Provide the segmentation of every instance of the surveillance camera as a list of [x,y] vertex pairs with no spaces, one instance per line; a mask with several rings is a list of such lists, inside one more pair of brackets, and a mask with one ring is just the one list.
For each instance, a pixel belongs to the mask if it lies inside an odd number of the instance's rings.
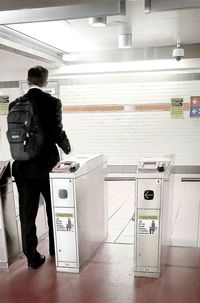
[[180,61],[183,57],[184,59],[184,49],[179,46],[177,46],[177,47],[173,49],[172,57],[176,59],[178,61]]

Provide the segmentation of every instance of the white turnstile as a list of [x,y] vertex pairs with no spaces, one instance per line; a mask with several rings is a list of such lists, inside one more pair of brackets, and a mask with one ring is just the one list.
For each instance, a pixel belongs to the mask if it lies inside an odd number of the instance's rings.
[[18,233],[16,217],[13,189],[13,187],[10,166],[10,161],[0,161],[0,268],[7,268],[12,261],[19,255],[20,251],[20,241]]
[[[0,268],[7,268],[22,252],[21,228],[20,224],[19,211],[18,194],[16,186],[12,179],[11,174],[10,161],[0,161]],[[39,239],[47,236],[48,230],[45,207],[42,196],[40,200],[38,212],[36,220],[37,230],[37,235]]]
[[162,157],[158,158],[146,158],[139,161],[136,172],[135,215],[135,235],[134,264],[135,265],[134,272],[134,276],[155,277],[159,277],[163,266],[166,263],[167,251],[170,244],[171,230],[171,221],[172,199],[171,199],[173,187],[172,163],[172,159],[168,157]]
[[105,188],[104,179],[106,168],[106,158],[102,155],[78,155],[69,157],[57,164],[50,174],[51,194],[55,244],[55,253],[57,271],[71,272],[78,273],[83,265],[90,260],[99,246],[107,236],[107,193]]

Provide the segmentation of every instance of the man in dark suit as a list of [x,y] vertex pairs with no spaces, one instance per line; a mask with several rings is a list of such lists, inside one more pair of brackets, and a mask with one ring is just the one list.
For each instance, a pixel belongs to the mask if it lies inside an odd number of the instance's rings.
[[[44,134],[44,144],[40,153],[35,159],[27,161],[14,161],[12,168],[13,173],[16,183],[19,195],[19,209],[21,225],[23,251],[27,259],[29,267],[36,269],[45,262],[45,256],[41,255],[37,250],[38,239],[37,239],[35,222],[38,210],[40,193],[42,194],[45,200],[48,223],[49,231],[49,252],[51,256],[55,255],[54,246],[51,203],[49,177],[49,173],[59,160],[59,155],[56,143],[67,155],[71,150],[70,143],[64,130],[63,129],[62,121],[61,102],[60,100],[43,91],[43,89],[47,84],[48,74],[48,70],[40,66],[32,67],[28,72],[28,77],[29,91],[24,95],[36,104],[40,121]],[[8,108],[11,109],[15,101],[13,101]]]

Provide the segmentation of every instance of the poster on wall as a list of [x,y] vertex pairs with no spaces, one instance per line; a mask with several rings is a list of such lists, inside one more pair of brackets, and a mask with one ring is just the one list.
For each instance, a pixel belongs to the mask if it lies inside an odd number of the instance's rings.
[[9,100],[9,96],[7,95],[0,95],[0,115],[7,115],[8,113]]
[[193,118],[200,118],[200,96],[191,96],[190,99],[190,117]]
[[184,106],[183,98],[171,98],[171,118],[176,119],[183,119],[184,117],[184,110],[183,106]]
[[[50,94],[54,97],[60,98],[59,97],[59,92],[58,81],[53,81],[49,80],[47,85],[48,86],[44,88],[44,91]],[[21,95],[23,95],[29,90],[29,86],[28,86],[27,82],[23,81],[20,83],[21,91]]]

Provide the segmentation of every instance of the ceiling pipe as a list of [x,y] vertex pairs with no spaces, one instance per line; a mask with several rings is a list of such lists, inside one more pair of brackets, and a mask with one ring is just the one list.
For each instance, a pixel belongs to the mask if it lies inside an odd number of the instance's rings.
[[126,0],[92,0],[82,1],[78,0],[72,5],[72,1],[62,0],[58,0],[55,2],[51,0],[41,1],[34,1],[30,0],[22,1],[14,0],[10,1],[4,0],[0,0],[0,24],[7,24],[24,23],[46,21],[65,20],[85,18],[102,16],[125,15],[126,13]]
[[120,34],[118,38],[119,48],[131,48],[132,46],[132,34]]
[[100,16],[98,17],[90,17],[89,20],[89,25],[93,27],[100,28],[105,27],[107,24],[107,16]]
[[157,12],[173,10],[185,9],[189,9],[200,8],[200,1],[198,0],[182,1],[184,0],[169,0],[165,1],[161,0],[145,0],[145,13]]

